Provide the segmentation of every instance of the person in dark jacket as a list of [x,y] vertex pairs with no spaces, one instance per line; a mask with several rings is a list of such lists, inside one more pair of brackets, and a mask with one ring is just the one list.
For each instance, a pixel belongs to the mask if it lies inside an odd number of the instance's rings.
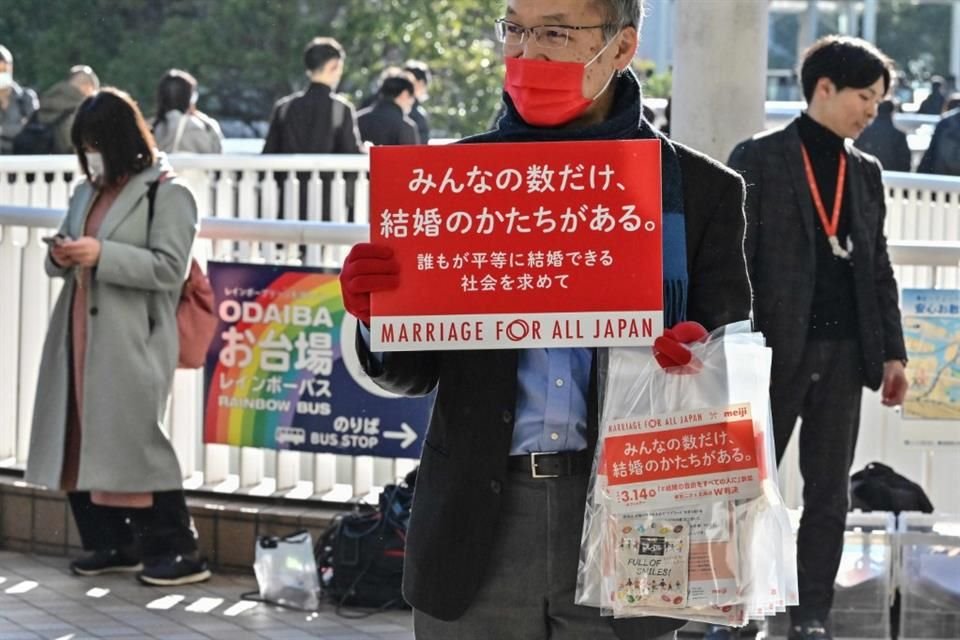
[[940,76],[933,76],[931,79],[931,89],[930,93],[921,103],[918,109],[918,114],[933,115],[941,115],[945,101],[945,96],[943,91],[944,79]]
[[906,134],[894,125],[893,116],[895,109],[895,103],[891,100],[886,100],[879,105],[877,118],[863,132],[855,141],[855,145],[860,149],[876,157],[881,163],[885,170],[907,172],[911,171],[911,154],[907,141]]
[[84,65],[76,65],[70,69],[66,79],[54,85],[40,96],[40,109],[34,117],[41,124],[55,127],[53,154],[69,154],[75,152],[71,138],[71,131],[76,110],[85,99],[98,91],[100,87],[99,78],[90,66]]
[[413,76],[399,68],[395,68],[384,77],[378,90],[376,102],[357,113],[360,134],[363,141],[374,145],[410,145],[419,143],[417,126],[409,116],[415,104]]
[[423,105],[429,98],[428,88],[433,77],[426,63],[416,60],[408,60],[403,68],[414,76],[415,94],[415,104],[409,115],[410,119],[416,124],[420,143],[427,144],[430,139],[430,132],[429,117]]
[[[274,106],[262,154],[357,154],[363,152],[353,105],[345,98],[335,92],[344,71],[345,51],[334,38],[316,37],[305,46],[303,61],[311,85],[306,89],[281,98]],[[320,174],[323,181],[323,200],[320,212],[308,212],[307,190],[310,177],[309,172],[298,172],[299,186],[299,211],[301,219],[332,219],[335,212],[331,211],[331,197],[332,175],[327,173]],[[279,210],[283,211],[284,190],[282,183],[287,176],[279,171],[277,177],[280,196]],[[352,189],[347,186],[347,208],[352,201]]]
[[945,113],[935,129],[929,145],[917,169],[918,173],[923,173],[960,176],[960,107],[959,107]]
[[874,45],[856,38],[829,36],[816,41],[804,55],[800,79],[809,108],[785,128],[762,133],[736,147],[727,164],[741,172],[747,184],[745,252],[754,292],[754,320],[772,350],[771,406],[777,462],[781,460],[800,416],[799,461],[804,483],[804,509],[798,533],[799,606],[791,608],[789,640],[831,640],[828,621],[833,599],[835,578],[842,555],[846,514],[849,506],[849,476],[859,429],[862,386],[880,390],[884,406],[901,405],[907,389],[906,358],[897,287],[884,235],[885,195],[879,162],[850,144],[867,126],[890,87],[892,64]]
[[304,65],[311,84],[308,89],[291,94],[279,100],[274,107],[263,150],[264,154],[281,154],[312,153],[316,154],[339,153],[351,154],[360,153],[361,146],[353,106],[348,100],[334,92],[343,74],[345,53],[341,45],[333,38],[319,37],[308,43],[304,51]]
[[[512,638],[659,640],[672,637],[683,622],[659,617],[615,619],[574,603],[586,495],[599,426],[599,382],[606,373],[606,349],[550,348],[371,353],[362,327],[356,347],[361,364],[378,386],[404,396],[438,391],[422,454],[407,541],[403,581],[404,598],[412,605],[417,640]],[[503,113],[495,130],[467,139],[466,143],[493,143],[646,139],[658,142],[662,169],[665,326],[695,320],[712,329],[750,316],[750,292],[742,246],[744,227],[742,180],[726,167],[687,147],[667,140],[643,120],[640,85],[630,66],[637,49],[643,9],[641,0],[507,0],[505,17],[495,22],[507,64]],[[340,275],[346,310],[369,325],[371,291],[385,291],[415,274],[400,273],[388,247],[364,242],[353,247]],[[686,312],[673,303],[685,296]],[[579,73],[563,74],[553,70],[572,68]],[[558,92],[567,99],[550,100]]]
[[14,81],[14,60],[12,55],[6,47],[0,45],[0,154],[11,153],[13,146],[13,139],[20,131],[29,118],[38,109],[38,100],[35,92],[31,89],[22,87]]

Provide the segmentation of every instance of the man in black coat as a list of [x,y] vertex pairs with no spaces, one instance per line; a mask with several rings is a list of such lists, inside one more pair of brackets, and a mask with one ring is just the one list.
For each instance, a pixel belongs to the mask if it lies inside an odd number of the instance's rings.
[[[553,348],[371,353],[363,328],[356,344],[361,362],[374,381],[383,388],[407,396],[438,392],[422,455],[407,541],[403,594],[413,607],[417,639],[608,639],[657,640],[673,638],[682,621],[656,617],[621,619],[600,616],[600,610],[574,604],[585,501],[599,421],[598,386],[605,373],[606,349]],[[664,207],[664,271],[679,269],[686,292],[686,313],[674,320],[695,320],[711,329],[749,317],[750,289],[743,256],[743,183],[735,173],[697,152],[664,139],[642,119],[639,81],[628,67],[636,52],[642,13],[641,1],[508,0],[505,18],[496,23],[507,61],[504,112],[497,129],[465,142],[511,142],[555,140],[653,139],[660,142],[664,173],[663,192],[675,194],[674,210]],[[341,281],[346,310],[369,324],[371,292],[394,288],[402,277],[388,247],[361,243],[353,248],[343,267]],[[529,67],[563,62],[579,65],[584,72],[564,82],[552,72],[548,83]],[[543,100],[556,90],[568,97],[564,100]],[[668,234],[668,217],[676,223]],[[667,236],[680,240],[668,245]]]
[[960,176],[960,106],[944,113],[941,120],[937,125],[932,136],[929,146],[925,152],[917,170],[918,173],[924,173]]
[[397,68],[395,73],[388,74],[383,78],[374,103],[358,112],[358,126],[363,142],[375,145],[411,145],[420,143],[416,125],[409,116],[415,104],[414,85],[411,75]]
[[325,154],[332,153],[353,154],[360,153],[361,146],[353,107],[349,101],[335,92],[342,76],[345,53],[340,44],[332,38],[318,37],[309,42],[304,51],[304,65],[311,84],[308,89],[291,94],[279,100],[274,106],[263,150],[264,154]]
[[754,292],[755,323],[773,350],[771,398],[777,459],[781,460],[799,415],[800,468],[804,479],[804,509],[798,534],[799,606],[791,610],[790,640],[828,640],[831,636],[826,624],[833,600],[833,586],[842,551],[851,466],[857,437],[862,387],[881,388],[883,405],[900,405],[906,392],[905,356],[897,289],[884,235],[885,199],[879,163],[850,144],[870,122],[890,86],[890,63],[884,55],[863,40],[831,36],[818,41],[805,53],[801,77],[808,110],[784,129],[763,133],[737,146],[728,163],[743,174],[747,185],[745,252]]
[[895,103],[891,100],[886,100],[879,105],[877,118],[863,132],[855,141],[855,145],[860,149],[876,157],[880,162],[884,170],[906,172],[911,171],[911,154],[908,144],[906,134],[895,126],[893,116],[895,109]]
[[[341,45],[333,38],[316,37],[305,46],[303,61],[310,84],[309,88],[284,97],[275,103],[262,154],[362,154],[362,147],[353,106],[348,100],[335,92],[343,73],[345,53]],[[332,209],[331,193],[333,184],[333,173],[324,172],[320,174],[323,184],[321,210],[315,218],[330,221],[337,217]],[[298,211],[300,219],[308,219],[308,190],[311,173],[297,172],[299,183]],[[279,198],[278,211],[284,212],[286,172],[276,172]],[[346,204],[348,209],[352,207],[354,175],[347,175]]]

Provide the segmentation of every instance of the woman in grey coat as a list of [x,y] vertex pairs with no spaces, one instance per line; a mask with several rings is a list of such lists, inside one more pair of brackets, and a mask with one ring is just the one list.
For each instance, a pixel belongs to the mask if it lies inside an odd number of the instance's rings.
[[[179,342],[175,315],[197,228],[197,211],[193,196],[154,149],[154,140],[137,106],[125,92],[107,88],[86,99],[78,108],[70,136],[87,180],[77,187],[57,236],[52,237],[46,267],[49,275],[65,282],[51,318],[43,350],[26,475],[28,482],[66,490],[85,550],[93,553],[70,564],[75,574],[88,575],[136,570],[142,582],[157,585],[176,585],[205,580],[211,575],[199,556],[184,497],[178,460],[161,426],[178,356]],[[153,192],[153,222],[147,222]]]
[[198,96],[196,79],[186,71],[171,69],[162,78],[157,89],[157,114],[153,124],[153,131],[159,150],[171,153],[221,153],[223,137],[218,122],[198,110],[196,106]]

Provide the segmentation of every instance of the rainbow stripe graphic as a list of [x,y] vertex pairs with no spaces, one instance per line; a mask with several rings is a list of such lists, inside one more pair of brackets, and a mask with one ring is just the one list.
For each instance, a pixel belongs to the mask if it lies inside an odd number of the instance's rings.
[[[296,405],[301,396],[301,385],[315,377],[308,369],[296,370],[293,366],[297,350],[290,354],[290,369],[284,373],[265,371],[261,368],[262,340],[271,336],[276,340],[283,334],[293,343],[307,327],[281,323],[256,323],[238,322],[233,325],[239,333],[250,332],[255,338],[249,365],[228,367],[220,361],[220,352],[226,345],[220,335],[230,327],[222,319],[218,335],[208,353],[204,442],[242,446],[275,447],[277,426],[293,425]],[[313,317],[321,307],[326,307],[334,321],[333,329],[322,325],[316,329],[331,333],[334,360],[340,360],[340,335],[344,309],[337,275],[305,271],[291,271],[285,267],[282,273],[265,287],[256,287],[260,295],[250,299],[264,307],[274,305],[281,309],[292,304],[310,309]],[[289,410],[261,411],[244,408],[223,406],[224,398],[287,402]],[[271,394],[265,380],[273,376],[280,376],[285,391]],[[219,301],[223,287],[213,284]]]

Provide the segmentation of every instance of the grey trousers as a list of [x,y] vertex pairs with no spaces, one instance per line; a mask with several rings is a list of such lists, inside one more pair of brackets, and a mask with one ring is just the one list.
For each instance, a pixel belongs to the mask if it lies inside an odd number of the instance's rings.
[[[503,506],[488,570],[477,595],[464,615],[456,621],[442,621],[414,610],[414,628],[416,640],[617,640],[608,618],[601,616],[599,610],[574,604],[586,484],[583,477],[532,479],[527,474],[511,473],[509,482],[504,483]],[[675,632],[656,638],[639,638],[635,640],[674,640]]]

